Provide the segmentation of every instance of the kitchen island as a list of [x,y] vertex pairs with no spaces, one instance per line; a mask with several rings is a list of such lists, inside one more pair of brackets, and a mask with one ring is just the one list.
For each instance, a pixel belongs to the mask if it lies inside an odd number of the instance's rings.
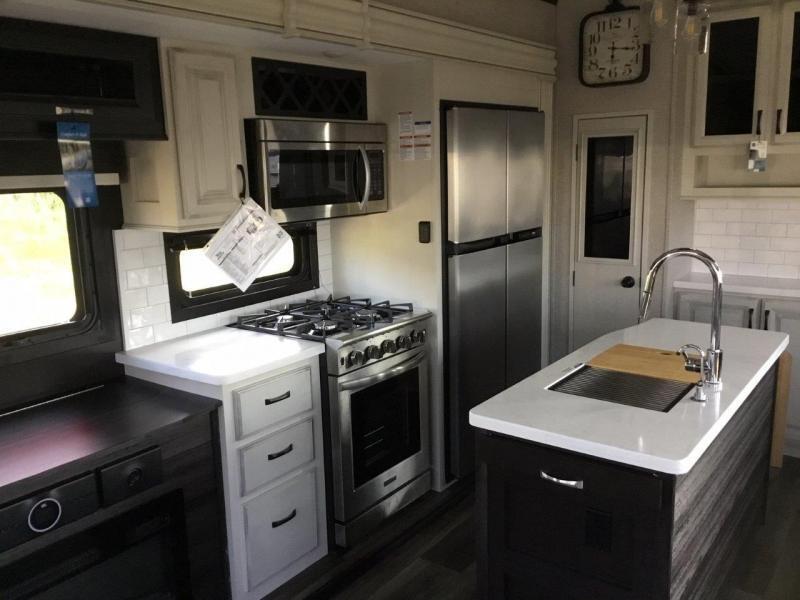
[[655,318],[637,326],[607,334],[472,409],[469,422],[477,429],[478,478],[478,573],[480,597],[514,599],[713,599],[719,592],[744,532],[764,514],[777,361],[789,342],[786,334],[724,327],[721,336],[723,352],[722,389],[701,404],[687,393],[666,413],[546,389],[615,344],[674,350],[687,343],[707,346],[708,325]]

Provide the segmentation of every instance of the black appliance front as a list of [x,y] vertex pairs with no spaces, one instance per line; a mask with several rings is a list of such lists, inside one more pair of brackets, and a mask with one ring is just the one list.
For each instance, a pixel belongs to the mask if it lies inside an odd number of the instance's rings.
[[419,375],[416,369],[383,381],[351,395],[350,401],[353,444],[352,449],[353,471],[355,487],[359,486],[418,453],[421,449]]
[[175,491],[94,526],[65,537],[54,534],[55,542],[0,567],[0,597],[4,600],[181,600],[190,598],[183,499],[181,491]]

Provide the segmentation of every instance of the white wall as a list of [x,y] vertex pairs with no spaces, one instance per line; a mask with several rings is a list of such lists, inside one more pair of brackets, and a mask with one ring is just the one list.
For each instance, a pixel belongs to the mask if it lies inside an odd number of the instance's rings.
[[166,262],[162,233],[153,230],[125,229],[113,231],[118,280],[124,346],[126,350],[226,325],[235,321],[238,315],[247,314],[310,298],[325,297],[333,291],[333,278],[329,221],[320,221],[317,226],[318,248],[320,275],[320,289],[281,298],[178,323],[173,323],[170,312],[169,299],[166,276]]

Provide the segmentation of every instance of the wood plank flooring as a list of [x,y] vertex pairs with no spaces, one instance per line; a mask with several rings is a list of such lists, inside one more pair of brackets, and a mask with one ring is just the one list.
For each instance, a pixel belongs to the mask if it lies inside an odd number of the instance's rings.
[[[334,589],[328,588],[326,596],[332,600],[467,600],[475,598],[475,579],[473,513],[474,498],[470,495],[459,500],[441,516],[420,526],[415,535],[381,554],[382,558],[375,562],[358,577]],[[783,469],[772,471],[766,522],[749,536],[734,568],[729,587],[718,600],[800,600],[800,459],[786,457]]]

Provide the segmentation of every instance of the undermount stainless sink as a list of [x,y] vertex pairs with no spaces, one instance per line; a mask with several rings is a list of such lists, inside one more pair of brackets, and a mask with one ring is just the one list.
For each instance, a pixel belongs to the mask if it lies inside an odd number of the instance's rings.
[[667,412],[695,386],[686,382],[652,377],[584,365],[575,371],[551,385],[547,389],[563,393],[662,412]]

